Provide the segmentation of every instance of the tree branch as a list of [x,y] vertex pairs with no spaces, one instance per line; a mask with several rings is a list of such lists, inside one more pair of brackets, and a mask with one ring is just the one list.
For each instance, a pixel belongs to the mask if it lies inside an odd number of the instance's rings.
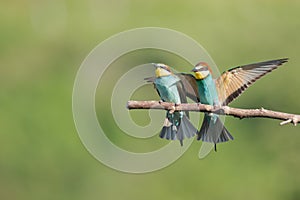
[[176,111],[189,111],[202,112],[215,113],[221,115],[228,115],[236,117],[241,119],[246,118],[257,118],[257,117],[274,119],[283,120],[279,125],[284,125],[290,123],[294,124],[296,126],[300,121],[300,115],[285,113],[276,111],[268,110],[263,108],[257,109],[244,109],[234,108],[226,106],[222,106],[220,107],[203,104],[191,103],[186,103],[175,105],[174,103],[154,101],[128,101],[127,106],[128,110],[135,109],[153,109],[168,110],[173,112]]

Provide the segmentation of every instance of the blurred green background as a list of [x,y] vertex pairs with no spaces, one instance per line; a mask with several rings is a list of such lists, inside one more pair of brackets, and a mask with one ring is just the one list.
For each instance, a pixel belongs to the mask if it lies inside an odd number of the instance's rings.
[[[202,161],[197,158],[200,143],[194,142],[189,150],[174,164],[162,170],[146,174],[134,175],[115,171],[101,164],[90,155],[81,143],[75,128],[72,116],[72,89],[77,70],[85,57],[97,44],[112,35],[122,31],[137,27],[156,26],[174,29],[190,36],[204,46],[222,71],[236,65],[276,58],[289,57],[290,62],[259,81],[237,100],[232,106],[244,108],[262,107],[282,111],[300,113],[299,95],[300,33],[300,1],[292,0],[265,0],[243,1],[239,0],[217,1],[141,1],[135,0],[113,1],[61,1],[57,0],[31,1],[13,1],[3,0],[0,4],[0,92],[0,199],[193,199],[278,199],[295,200],[300,198],[300,161],[299,128],[291,125],[280,127],[278,121],[266,119],[244,119],[226,118],[226,126],[234,136],[235,140],[226,144],[221,144],[217,153],[213,152]],[[98,110],[99,121],[103,115],[111,118],[110,110]],[[113,132],[120,132],[111,121],[107,120],[106,126]],[[156,147],[154,141],[164,144],[157,138],[151,138],[151,144]],[[110,137],[115,141],[127,145],[118,137]],[[156,97],[152,87],[145,87],[152,95]]]

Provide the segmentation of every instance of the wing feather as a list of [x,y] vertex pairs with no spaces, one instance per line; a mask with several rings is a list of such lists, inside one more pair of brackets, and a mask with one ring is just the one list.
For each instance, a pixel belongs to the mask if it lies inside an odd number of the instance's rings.
[[195,77],[193,75],[184,73],[180,73],[176,74],[180,79],[183,85],[184,90],[187,97],[188,97],[195,102],[200,102],[198,91],[198,88]]
[[[176,84],[177,89],[180,97],[180,102],[183,103],[187,103],[187,98],[184,87],[182,81],[178,81]],[[185,111],[186,114],[189,119],[189,112],[187,111]]]
[[223,105],[227,105],[239,96],[250,86],[257,80],[280,66],[284,63],[288,61],[288,58],[281,59],[273,60],[262,62],[241,66],[236,67],[229,70],[223,73],[220,77],[216,79],[216,85],[218,90],[219,98]]
[[[195,102],[200,102],[198,91],[198,89],[195,77],[191,74],[183,73],[176,73],[175,75],[180,79],[183,85],[183,90],[185,93],[187,97],[188,97]],[[157,78],[155,77],[148,77],[143,79],[149,83],[154,83],[154,80]]]

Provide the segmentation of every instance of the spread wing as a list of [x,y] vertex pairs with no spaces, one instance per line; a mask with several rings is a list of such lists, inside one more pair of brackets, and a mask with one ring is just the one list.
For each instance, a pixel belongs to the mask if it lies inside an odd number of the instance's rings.
[[219,98],[223,105],[227,105],[239,96],[250,86],[257,80],[264,76],[266,74],[272,71],[284,63],[288,61],[288,57],[283,59],[273,60],[257,63],[241,66],[236,67],[229,70],[223,73],[220,77],[216,79],[216,85],[218,90]]
[[181,73],[177,73],[179,74],[176,74],[180,79],[183,85],[186,96],[193,100],[195,102],[200,102],[196,80],[193,75],[189,74]]

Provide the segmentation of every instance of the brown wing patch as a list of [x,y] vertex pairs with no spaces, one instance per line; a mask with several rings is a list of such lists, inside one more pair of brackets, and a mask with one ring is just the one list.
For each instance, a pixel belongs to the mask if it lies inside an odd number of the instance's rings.
[[[181,103],[187,103],[187,98],[184,87],[182,81],[178,81],[176,84],[177,89],[179,94]],[[189,119],[189,112],[187,111],[185,111],[186,114]]]
[[227,105],[239,96],[250,86],[257,80],[264,76],[266,74],[272,71],[284,63],[288,61],[288,57],[283,59],[273,60],[241,66],[231,69],[223,73],[216,81],[216,85],[218,90],[219,98],[223,105]]
[[193,100],[195,102],[200,102],[198,91],[198,89],[195,77],[193,75],[184,73],[180,73],[176,74],[180,79],[183,85],[183,86],[186,96]]

